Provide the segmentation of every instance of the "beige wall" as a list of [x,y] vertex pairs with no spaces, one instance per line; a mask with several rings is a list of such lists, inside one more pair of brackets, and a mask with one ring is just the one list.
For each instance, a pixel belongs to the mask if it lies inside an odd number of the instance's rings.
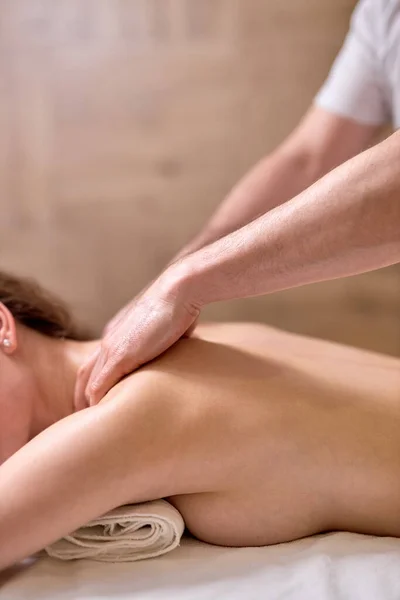
[[[107,318],[155,275],[179,247],[196,231],[242,173],[264,153],[273,148],[295,125],[323,80],[346,31],[354,0],[61,0],[2,0],[0,4],[0,267],[33,275],[68,300],[82,320],[99,329]],[[269,297],[208,307],[206,316],[217,319],[257,319],[299,331],[400,354],[399,271],[393,268],[375,274],[281,293]]]

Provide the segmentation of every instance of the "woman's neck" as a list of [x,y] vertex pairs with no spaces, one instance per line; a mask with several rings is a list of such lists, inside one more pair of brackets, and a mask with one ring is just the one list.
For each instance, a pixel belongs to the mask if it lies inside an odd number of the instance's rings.
[[78,371],[80,367],[94,351],[99,342],[78,342],[71,340],[58,340],[39,335],[30,346],[26,346],[24,352],[30,354],[29,361],[30,369],[33,375],[32,379],[33,385],[33,404],[31,428],[31,437],[33,437],[54,423],[71,414],[75,411],[73,401],[75,384]]

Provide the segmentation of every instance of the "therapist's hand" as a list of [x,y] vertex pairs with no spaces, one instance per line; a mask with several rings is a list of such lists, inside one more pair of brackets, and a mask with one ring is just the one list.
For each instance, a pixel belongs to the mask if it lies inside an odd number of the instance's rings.
[[89,360],[79,371],[75,391],[75,406],[77,410],[97,404],[118,381],[142,365],[160,355],[184,335],[192,331],[200,312],[200,306],[189,299],[186,277],[174,266],[169,268],[115,317],[109,324],[99,347]]

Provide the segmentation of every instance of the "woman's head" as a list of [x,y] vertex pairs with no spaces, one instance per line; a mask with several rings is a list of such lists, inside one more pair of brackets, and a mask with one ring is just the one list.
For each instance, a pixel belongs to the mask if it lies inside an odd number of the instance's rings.
[[16,276],[0,271],[0,463],[29,440],[32,416],[38,396],[41,392],[39,380],[43,370],[54,364],[55,373],[61,359],[61,353],[58,349],[62,344],[61,339],[82,341],[88,338],[75,325],[68,310],[63,303],[32,280]]
[[0,302],[12,315],[16,322],[36,332],[52,338],[64,338],[78,340],[87,339],[76,326],[71,317],[70,313],[63,302],[46,291],[33,280],[27,278],[19,277],[0,271]]

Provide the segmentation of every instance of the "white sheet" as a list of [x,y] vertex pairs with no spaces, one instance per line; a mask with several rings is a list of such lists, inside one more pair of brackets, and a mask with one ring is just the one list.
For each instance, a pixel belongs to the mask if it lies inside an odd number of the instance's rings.
[[219,600],[400,600],[400,539],[380,538],[344,533],[334,533],[310,538],[288,544],[262,548],[231,549],[214,547],[189,539],[184,539],[180,548],[162,557],[131,564],[101,564],[89,561],[63,563],[49,558],[45,558],[15,574],[0,589],[0,600]]

